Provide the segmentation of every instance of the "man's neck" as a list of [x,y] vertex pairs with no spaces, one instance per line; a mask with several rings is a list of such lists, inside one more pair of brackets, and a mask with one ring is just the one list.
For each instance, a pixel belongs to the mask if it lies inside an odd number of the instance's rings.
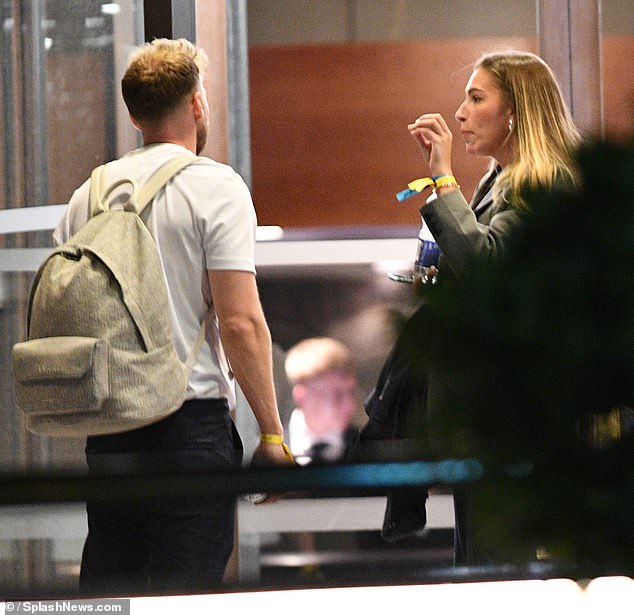
[[189,139],[178,138],[165,134],[161,135],[157,134],[149,135],[143,134],[143,145],[147,146],[160,143],[169,143],[181,146],[189,150],[193,153],[196,153],[195,136],[193,140]]
[[176,112],[159,122],[143,125],[141,129],[144,145],[149,145],[157,143],[170,143],[182,146],[195,154],[196,152],[196,123],[184,112],[178,113]]

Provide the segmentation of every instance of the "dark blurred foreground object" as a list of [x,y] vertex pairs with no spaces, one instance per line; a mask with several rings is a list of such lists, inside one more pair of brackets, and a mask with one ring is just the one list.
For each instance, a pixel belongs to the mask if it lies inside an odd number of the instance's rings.
[[506,257],[496,262],[475,262],[459,288],[438,286],[426,294],[426,326],[415,342],[421,353],[421,368],[443,393],[428,410],[429,435],[444,457],[478,457],[488,469],[472,495],[473,539],[503,561],[525,561],[536,555],[583,566],[595,566],[603,572],[634,574],[634,432],[630,407],[634,405],[634,147],[595,143],[579,152],[582,186],[576,193],[549,192],[529,194],[531,214]]

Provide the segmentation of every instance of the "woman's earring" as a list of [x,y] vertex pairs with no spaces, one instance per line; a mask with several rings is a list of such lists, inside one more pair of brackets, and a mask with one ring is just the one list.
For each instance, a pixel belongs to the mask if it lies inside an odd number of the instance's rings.
[[512,116],[509,120],[509,124],[508,125],[510,133],[513,129],[513,120]]

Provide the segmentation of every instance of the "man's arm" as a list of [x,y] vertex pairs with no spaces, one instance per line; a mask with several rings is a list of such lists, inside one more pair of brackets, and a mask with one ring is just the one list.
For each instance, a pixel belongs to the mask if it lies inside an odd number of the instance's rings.
[[[262,310],[254,274],[244,271],[216,270],[208,270],[208,274],[214,307],[218,318],[220,333],[224,349],[231,365],[232,370],[241,389],[258,422],[261,433],[282,435],[283,429],[276,402],[272,371],[272,353],[270,332]],[[254,455],[258,460],[279,463],[289,463],[280,444],[260,443]]]

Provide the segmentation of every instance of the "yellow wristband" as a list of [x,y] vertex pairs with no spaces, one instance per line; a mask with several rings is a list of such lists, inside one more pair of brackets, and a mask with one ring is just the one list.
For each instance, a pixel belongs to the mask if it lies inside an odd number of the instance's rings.
[[439,188],[451,186],[454,186],[459,189],[460,187],[453,175],[441,175],[439,176],[420,178],[409,183],[407,189],[399,192],[395,195],[399,201],[403,201],[421,192],[430,186],[434,191]]
[[431,186],[433,187],[435,183],[432,178],[426,177],[428,178],[421,178],[413,181],[408,184],[409,189],[417,192],[421,192],[427,187]]
[[281,445],[284,453],[287,458],[291,463],[295,463],[294,458],[289,448],[283,439],[283,436],[279,434],[264,434],[264,433],[260,435],[260,441],[266,443],[273,444],[277,444]]

